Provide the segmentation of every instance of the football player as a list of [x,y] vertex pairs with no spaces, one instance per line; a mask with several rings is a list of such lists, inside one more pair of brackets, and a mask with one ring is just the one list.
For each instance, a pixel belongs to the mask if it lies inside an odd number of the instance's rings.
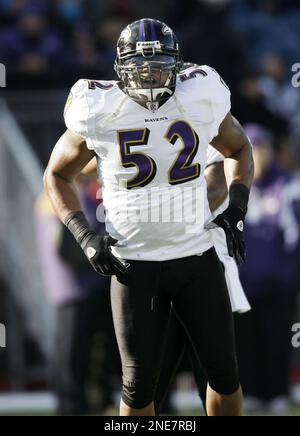
[[[164,23],[150,19],[143,19],[128,25],[119,37],[115,67],[120,81],[96,81],[80,80],[72,89],[65,111],[66,131],[55,147],[45,174],[45,186],[59,217],[74,235],[92,265],[99,273],[112,276],[112,310],[123,370],[123,389],[120,414],[125,416],[154,415],[154,394],[160,369],[160,364],[171,303],[177,317],[183,324],[208,377],[207,412],[209,416],[228,415],[240,415],[242,411],[242,393],[239,381],[235,349],[232,313],[222,266],[215,251],[211,233],[207,227],[210,216],[204,172],[207,159],[207,148],[210,143],[226,157],[225,170],[229,191],[229,206],[210,226],[221,226],[225,232],[229,253],[239,263],[245,262],[245,249],[243,239],[243,227],[253,175],[253,163],[251,145],[241,126],[231,115],[230,91],[216,71],[206,66],[188,69],[180,74],[182,61],[178,43],[173,31]],[[103,201],[107,214],[106,226],[108,234],[101,238],[91,229],[82,211],[74,181],[77,175],[96,154],[103,191]]]
[[[189,356],[194,372],[197,388],[205,409],[206,397],[206,390],[207,382],[204,372],[195,355],[192,345],[184,329],[179,321],[171,310],[168,324],[167,337],[166,342],[167,346],[162,363],[155,396],[156,411],[159,412],[166,396],[176,375],[178,369],[185,353],[188,352]],[[233,313],[234,312],[241,314],[248,312],[251,308],[240,282],[239,273],[235,260],[229,255],[224,230],[217,227],[210,231],[219,258],[223,266]],[[205,176],[207,184],[208,200],[213,219],[220,215],[228,206],[228,192],[224,170],[224,156],[220,154],[217,150],[209,145],[207,153],[207,166],[205,172]],[[95,157],[82,171],[83,176],[92,177],[97,175],[97,162]],[[192,64],[191,65],[198,68],[199,66]]]

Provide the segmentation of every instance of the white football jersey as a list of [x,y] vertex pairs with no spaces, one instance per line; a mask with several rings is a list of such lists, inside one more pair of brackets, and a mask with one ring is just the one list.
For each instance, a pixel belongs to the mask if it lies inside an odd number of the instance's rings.
[[176,90],[173,96],[158,109],[151,112],[128,97],[114,81],[97,81],[79,80],[72,89],[65,111],[66,127],[85,138],[88,148],[94,151],[98,159],[99,176],[103,187],[103,201],[106,212],[106,226],[109,233],[120,242],[112,249],[116,256],[129,260],[162,261],[202,254],[213,246],[211,235],[205,228],[210,216],[204,172],[207,162],[207,149],[209,144],[218,133],[220,125],[231,109],[230,92],[216,71],[206,66],[188,69],[178,77]]
[[209,145],[207,152],[207,166],[220,162],[224,162],[225,157],[217,150],[213,146]]

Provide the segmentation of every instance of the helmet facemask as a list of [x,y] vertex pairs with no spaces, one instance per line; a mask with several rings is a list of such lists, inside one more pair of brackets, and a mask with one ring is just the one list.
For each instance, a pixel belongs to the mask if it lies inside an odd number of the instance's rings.
[[123,84],[125,92],[134,100],[151,110],[155,111],[172,96],[175,90],[177,73],[179,72],[181,64],[181,59],[177,50],[162,50],[159,40],[151,42],[137,42],[137,51],[123,55],[118,52],[115,68],[118,75]]

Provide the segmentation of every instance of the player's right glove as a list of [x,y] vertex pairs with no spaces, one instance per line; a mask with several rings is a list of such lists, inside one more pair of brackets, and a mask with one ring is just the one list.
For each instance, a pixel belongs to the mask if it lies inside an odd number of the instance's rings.
[[206,227],[212,229],[218,227],[222,228],[225,232],[228,250],[229,255],[234,258],[238,266],[246,262],[246,248],[244,240],[244,224],[247,211],[249,196],[249,190],[244,184],[233,184],[230,188],[230,200],[229,207]]
[[110,276],[120,274],[118,273],[125,274],[129,265],[128,263],[115,257],[110,248],[115,245],[118,241],[108,235],[98,235],[92,230],[91,230],[85,217],[82,212],[72,212],[65,218],[65,224],[71,232],[83,250],[87,258],[95,271],[104,276]]

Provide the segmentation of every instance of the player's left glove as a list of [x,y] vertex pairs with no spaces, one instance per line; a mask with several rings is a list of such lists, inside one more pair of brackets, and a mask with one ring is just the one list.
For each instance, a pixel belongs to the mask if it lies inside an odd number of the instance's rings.
[[249,190],[244,184],[233,184],[230,188],[230,202],[229,207],[210,224],[207,228],[215,228],[216,226],[220,227],[224,230],[226,237],[229,255],[234,258],[238,265],[238,266],[246,262],[246,248],[244,240],[244,225],[249,199]]

